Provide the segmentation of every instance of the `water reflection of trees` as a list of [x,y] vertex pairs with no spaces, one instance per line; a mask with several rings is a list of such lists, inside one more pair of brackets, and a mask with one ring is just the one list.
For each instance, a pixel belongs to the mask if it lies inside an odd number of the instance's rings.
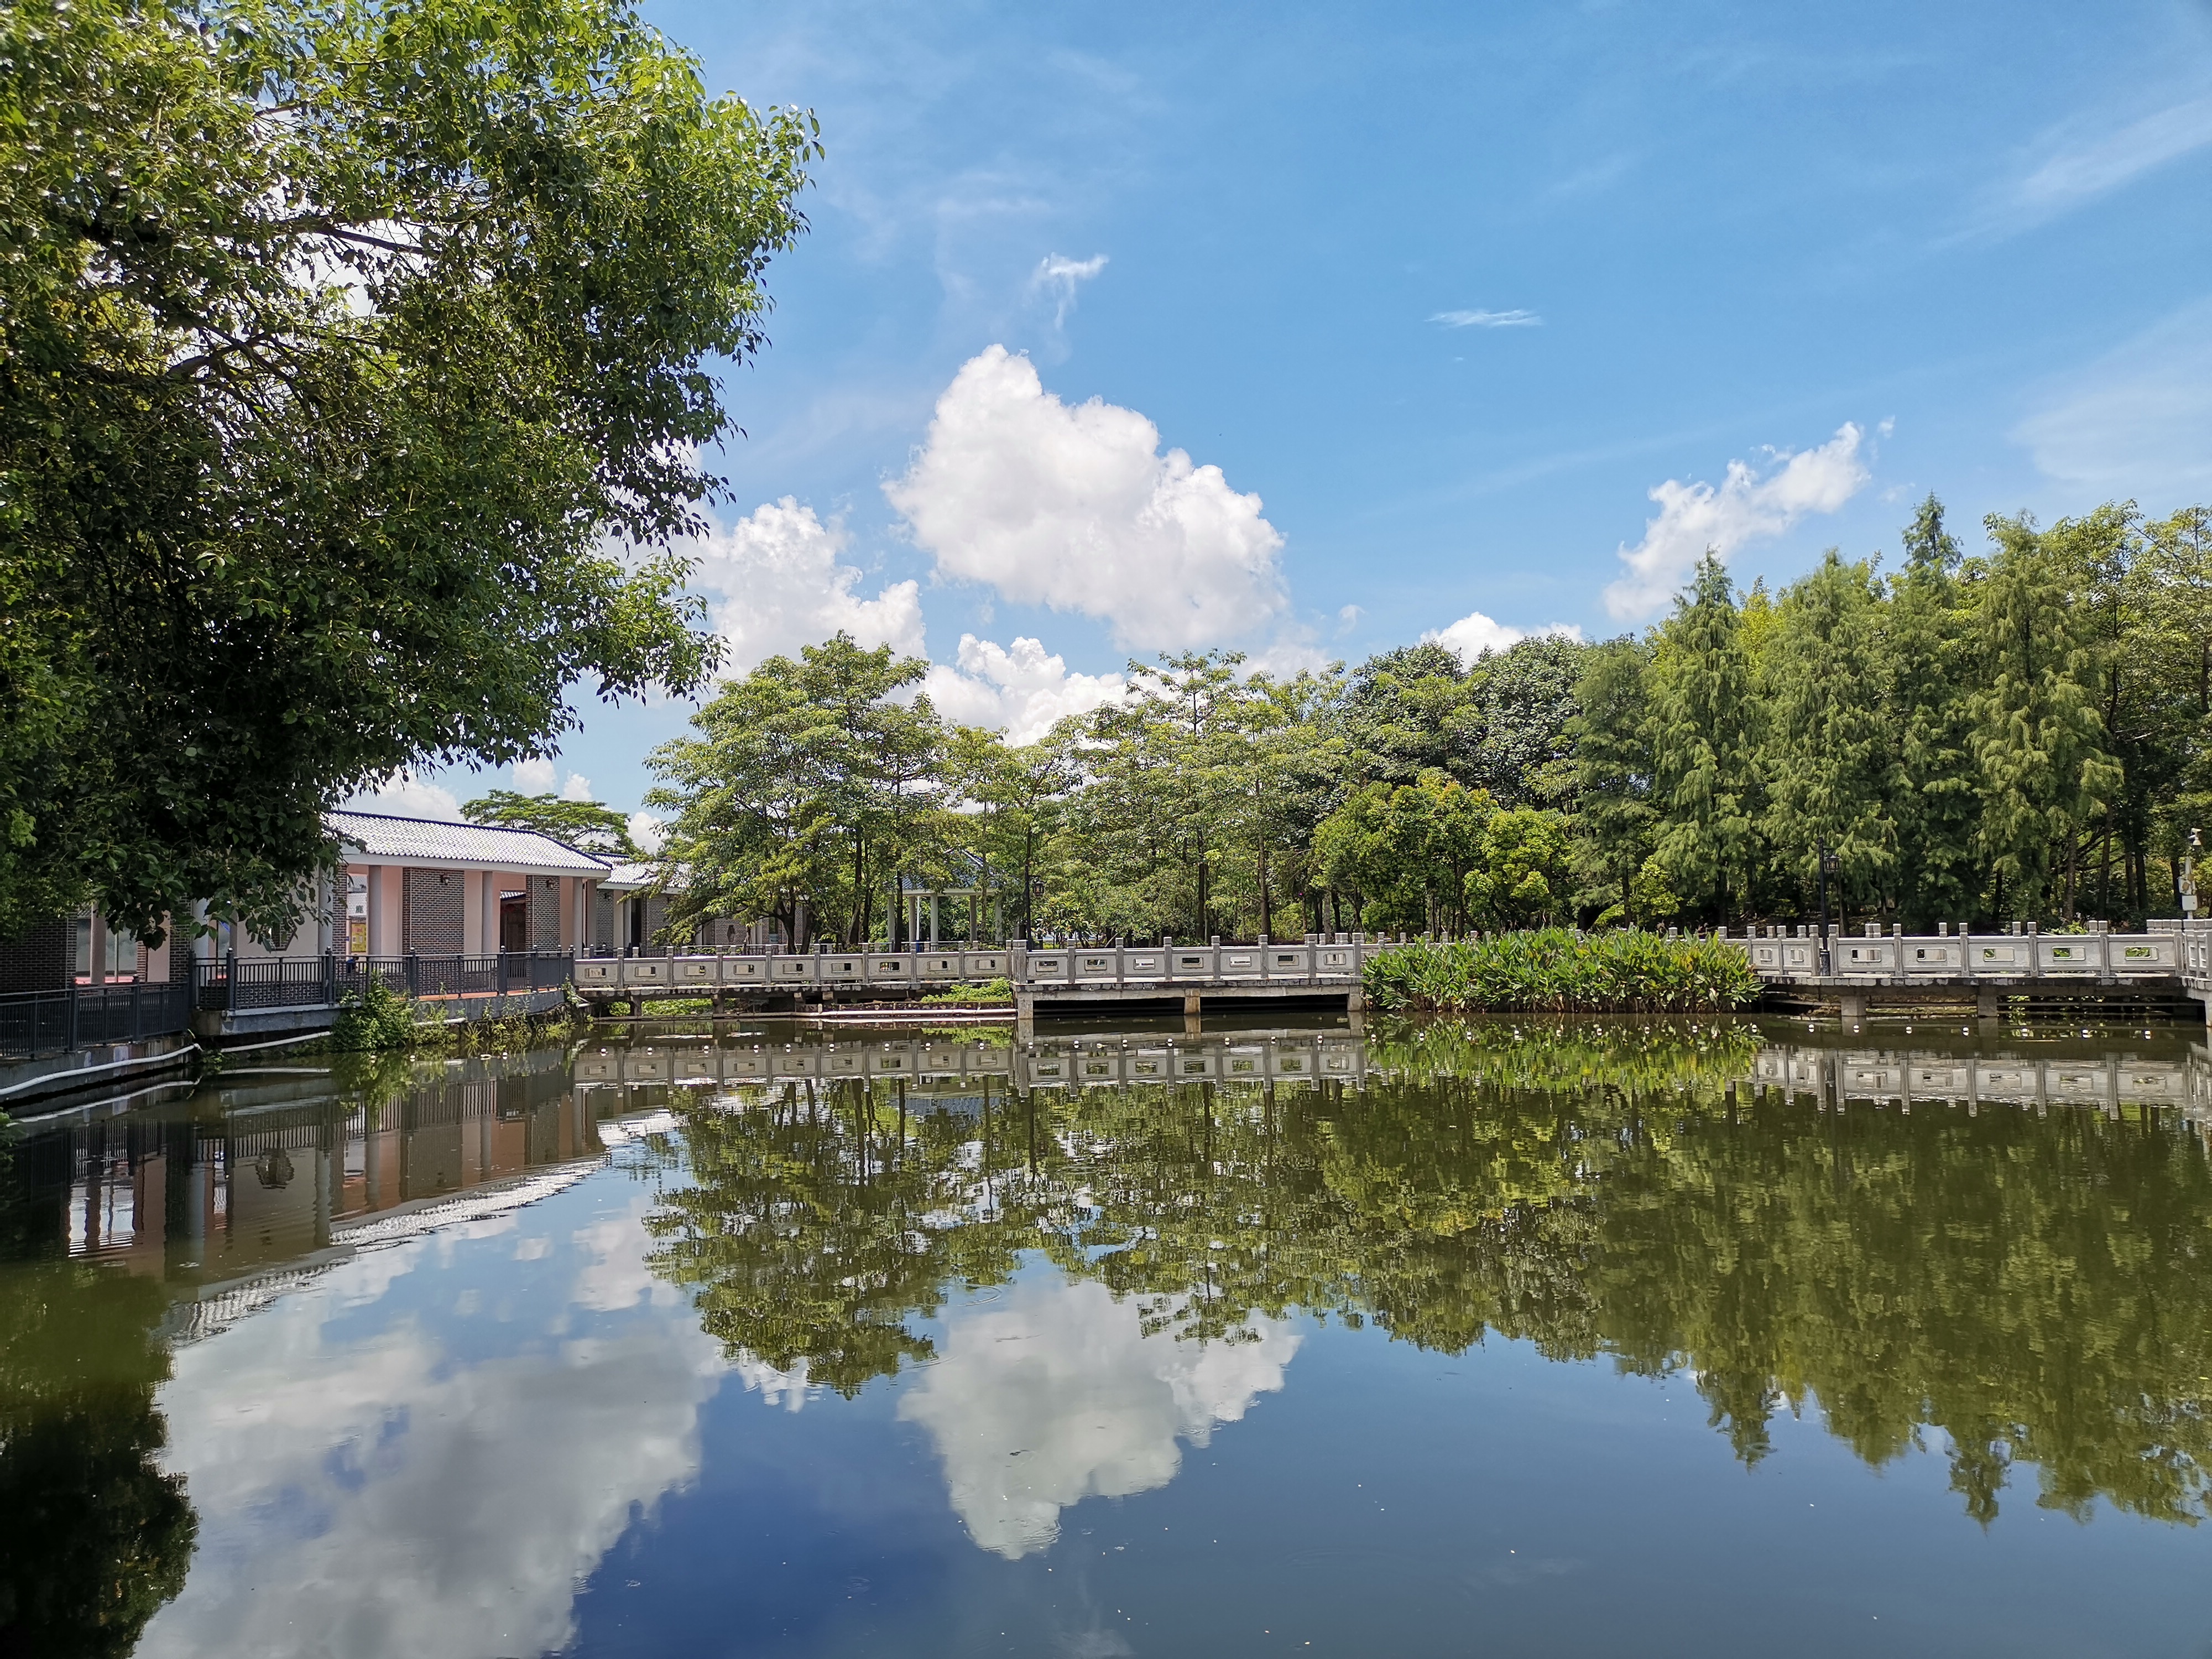
[[657,1271],[696,1287],[705,1326],[726,1344],[849,1393],[933,1352],[919,1328],[951,1293],[1004,1281],[1026,1250],[1138,1300],[1151,1330],[1233,1340],[1254,1311],[1370,1321],[1400,1340],[1455,1352],[1498,1331],[1563,1359],[1606,1356],[1638,1374],[1686,1372],[1741,1458],[1764,1455],[1774,1413],[1816,1397],[1832,1431],[1875,1464],[1939,1435],[1967,1511],[1992,1517],[2015,1461],[2037,1466],[2040,1502],[2078,1514],[2097,1496],[2144,1516],[2191,1521],[2207,1512],[2206,1376],[2212,1374],[2212,1171],[2194,1134],[2150,1113],[1832,1110],[1736,1090],[1747,1058],[1741,1036],[1680,1031],[1631,1038],[1548,1030],[1478,1036],[1443,1030],[1371,1057],[1402,1070],[1368,1088],[1163,1085],[923,1103],[896,1085],[847,1083],[682,1109],[694,1184],[670,1194],[658,1217]]
[[49,1261],[0,1267],[0,1655],[82,1659],[130,1654],[150,1616],[180,1589],[194,1547],[196,1523],[179,1478],[161,1474],[155,1462],[167,1436],[153,1392],[167,1374],[167,1349],[152,1335],[168,1304],[160,1284],[82,1264]]

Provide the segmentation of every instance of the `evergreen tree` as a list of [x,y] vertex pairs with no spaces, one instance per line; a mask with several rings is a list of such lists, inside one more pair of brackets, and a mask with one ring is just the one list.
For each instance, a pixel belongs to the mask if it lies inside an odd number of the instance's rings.
[[1844,902],[1879,908],[1897,865],[1898,834],[1889,800],[1895,748],[1886,715],[1878,593],[1868,563],[1845,564],[1832,549],[1815,570],[1786,591],[1780,604],[1771,655],[1772,701],[1765,765],[1770,796],[1765,827],[1778,868],[1805,888],[1818,878],[1820,851],[1826,846],[1836,858]]
[[1980,805],[1966,681],[1972,655],[1959,575],[1963,559],[1958,541],[1945,530],[1942,506],[1931,491],[1905,533],[1905,565],[1892,588],[1883,629],[1895,742],[1890,781],[1891,805],[1898,837],[1893,892],[1905,926],[1923,930],[1938,921],[1970,920],[1982,885],[1975,857]]
[[1652,853],[1659,814],[1653,796],[1654,771],[1648,690],[1650,649],[1642,641],[1623,637],[1595,647],[1589,654],[1577,690],[1579,710],[1570,726],[1575,757],[1575,869],[1583,884],[1577,901],[1617,920],[1647,921],[1655,919],[1637,903],[1637,879]]
[[1762,806],[1757,776],[1759,715],[1731,581],[1717,556],[1708,551],[1659,634],[1650,675],[1655,793],[1661,814],[1654,857],[1661,874],[1708,915],[1719,915],[1748,902],[1759,851],[1756,827]]
[[1993,515],[1987,522],[1999,550],[1981,586],[1976,621],[1983,680],[1972,702],[1982,791],[1981,848],[1990,879],[1990,903],[1995,915],[2074,915],[2078,834],[2122,781],[2103,746],[2104,727],[2091,688],[2094,665],[2065,568],[2025,515],[2011,519]]

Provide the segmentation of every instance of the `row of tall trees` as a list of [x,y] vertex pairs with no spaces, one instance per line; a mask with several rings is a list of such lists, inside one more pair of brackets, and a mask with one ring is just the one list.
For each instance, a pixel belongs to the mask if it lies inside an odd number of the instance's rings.
[[1905,534],[1905,556],[1895,574],[1834,555],[1779,594],[1736,593],[1717,561],[1707,558],[1668,619],[1649,636],[1598,647],[1576,721],[1577,854],[1589,898],[1605,896],[1625,913],[1723,920],[1802,915],[1813,899],[1823,848],[1832,854],[1838,900],[1856,911],[1921,927],[1942,920],[2134,918],[2174,909],[2179,860],[2212,800],[2212,513],[2195,507],[2148,523],[2132,506],[2113,505],[2041,531],[2027,517],[1990,519],[1988,550],[1966,556],[1931,496]]
[[652,763],[663,781],[647,804],[673,815],[662,857],[677,929],[714,914],[778,917],[788,937],[902,941],[903,887],[981,889],[1014,933],[1139,938],[1366,930],[1458,931],[1556,923],[1798,921],[1814,911],[1822,849],[1832,854],[1832,902],[1853,915],[1925,924],[2170,914],[2187,835],[2212,805],[2212,511],[2193,507],[2154,522],[2124,504],[2041,529],[2026,517],[1990,519],[1987,549],[1969,556],[1931,495],[1906,529],[1898,567],[1835,555],[1780,592],[1741,592],[1710,556],[1656,629],[1601,644],[1538,637],[1468,664],[1434,643],[1286,678],[1248,672],[1237,654],[1214,651],[1132,665],[1127,695],[1024,745],[941,720],[920,690],[927,665],[839,636],[731,682]]

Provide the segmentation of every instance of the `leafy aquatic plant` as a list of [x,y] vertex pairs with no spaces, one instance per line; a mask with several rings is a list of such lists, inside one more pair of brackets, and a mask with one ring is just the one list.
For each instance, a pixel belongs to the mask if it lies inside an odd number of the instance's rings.
[[1558,928],[1504,933],[1473,940],[1419,941],[1376,956],[1363,969],[1364,989],[1383,1010],[1421,1012],[1633,1012],[1675,1013],[1725,1012],[1744,1006],[1756,997],[1760,986],[1743,952],[1721,941],[1632,929],[1590,933]]

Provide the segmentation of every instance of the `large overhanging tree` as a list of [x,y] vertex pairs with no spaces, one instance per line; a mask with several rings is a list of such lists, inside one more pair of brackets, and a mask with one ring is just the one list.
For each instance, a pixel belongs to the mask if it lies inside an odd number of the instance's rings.
[[575,720],[564,696],[579,681],[606,698],[702,685],[714,658],[668,542],[694,530],[714,483],[694,459],[729,427],[708,363],[762,345],[763,264],[804,228],[795,202],[817,144],[810,117],[705,95],[695,62],[612,0],[18,1],[0,12],[0,938],[88,897],[144,932],[198,897],[265,932],[288,931],[301,881],[328,854],[321,811],[396,768],[462,758],[499,763],[541,752]]

